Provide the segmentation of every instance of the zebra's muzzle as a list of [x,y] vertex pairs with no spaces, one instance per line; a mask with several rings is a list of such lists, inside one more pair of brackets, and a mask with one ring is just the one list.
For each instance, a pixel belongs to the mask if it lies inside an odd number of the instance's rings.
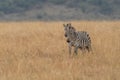
[[70,41],[71,40],[67,39],[67,42],[70,43]]
[[67,37],[67,34],[65,34],[65,37]]

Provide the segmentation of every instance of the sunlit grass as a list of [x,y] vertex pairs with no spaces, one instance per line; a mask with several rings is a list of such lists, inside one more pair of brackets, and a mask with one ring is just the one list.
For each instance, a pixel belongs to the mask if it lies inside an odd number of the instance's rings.
[[68,51],[68,46],[66,42],[66,40],[64,36],[64,32],[63,23],[68,23],[66,22],[8,22],[0,23],[0,80],[119,80],[120,78],[120,21],[116,21],[112,22],[112,21],[107,22],[105,21],[101,22],[97,21],[96,22],[90,21],[73,21],[72,24],[77,30],[84,30],[88,32],[90,34],[92,41],[93,54],[89,53],[82,54],[80,50],[77,52],[80,53],[76,56],[72,55],[70,58]]

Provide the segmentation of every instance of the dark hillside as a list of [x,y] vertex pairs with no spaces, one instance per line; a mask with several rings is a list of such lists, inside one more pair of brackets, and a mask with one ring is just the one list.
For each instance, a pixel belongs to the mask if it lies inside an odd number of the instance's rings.
[[0,20],[33,20],[104,20],[102,19],[109,20],[113,20],[120,19],[120,0],[0,0]]

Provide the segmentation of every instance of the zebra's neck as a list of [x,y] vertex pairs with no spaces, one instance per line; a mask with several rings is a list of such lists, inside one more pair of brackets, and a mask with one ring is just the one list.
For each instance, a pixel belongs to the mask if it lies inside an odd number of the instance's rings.
[[70,34],[68,38],[72,41],[75,41],[77,38],[77,32],[76,31],[72,31],[71,33],[70,31]]

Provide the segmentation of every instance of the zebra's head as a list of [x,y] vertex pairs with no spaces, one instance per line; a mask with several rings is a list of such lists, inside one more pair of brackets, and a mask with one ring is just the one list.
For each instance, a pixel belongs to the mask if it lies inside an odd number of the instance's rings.
[[67,37],[67,33],[69,29],[69,24],[63,24],[65,33],[65,37]]
[[74,29],[71,25],[71,23],[67,24],[63,24],[65,33],[65,37],[68,37],[70,34],[73,29],[74,31]]

